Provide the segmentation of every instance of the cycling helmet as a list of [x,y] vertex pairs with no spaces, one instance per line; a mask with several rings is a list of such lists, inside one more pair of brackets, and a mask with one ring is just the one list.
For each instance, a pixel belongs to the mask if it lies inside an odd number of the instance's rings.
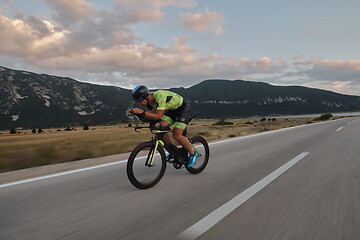
[[148,88],[147,87],[143,85],[138,85],[140,86],[135,87],[132,92],[132,96],[135,101],[138,102],[142,101],[148,97],[150,93]]

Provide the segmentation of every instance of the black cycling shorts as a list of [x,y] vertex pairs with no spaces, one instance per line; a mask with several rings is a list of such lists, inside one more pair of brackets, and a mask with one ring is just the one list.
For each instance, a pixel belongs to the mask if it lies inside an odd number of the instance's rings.
[[184,100],[183,104],[178,108],[174,110],[166,110],[162,118],[162,120],[164,120],[170,124],[170,125],[174,125],[174,128],[180,128],[185,129],[189,123],[190,119],[190,106],[188,102]]

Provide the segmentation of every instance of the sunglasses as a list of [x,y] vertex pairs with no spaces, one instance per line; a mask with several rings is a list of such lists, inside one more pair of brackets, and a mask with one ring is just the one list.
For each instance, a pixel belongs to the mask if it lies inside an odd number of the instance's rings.
[[134,100],[138,103],[139,103],[145,100],[147,98],[141,97],[138,98]]

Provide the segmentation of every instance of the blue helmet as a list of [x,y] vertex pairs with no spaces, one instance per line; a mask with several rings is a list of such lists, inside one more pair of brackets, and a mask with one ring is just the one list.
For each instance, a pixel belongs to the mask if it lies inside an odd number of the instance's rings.
[[137,102],[141,102],[142,101],[148,97],[150,93],[149,89],[145,86],[144,85],[140,85],[138,86],[137,86],[133,89],[132,94],[133,99]]

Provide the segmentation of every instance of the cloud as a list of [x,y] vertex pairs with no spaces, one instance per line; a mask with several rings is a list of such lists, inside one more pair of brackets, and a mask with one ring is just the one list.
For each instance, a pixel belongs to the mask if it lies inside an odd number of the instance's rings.
[[[24,19],[19,19],[13,20],[4,16],[0,16],[0,34],[2,37],[2,44],[0,44],[0,53],[9,56],[18,57],[34,63],[35,66],[38,61],[62,55],[70,56],[72,54],[71,50],[77,47],[71,39],[69,39],[69,31],[59,29],[50,22],[46,21],[42,21],[34,17],[30,16]],[[81,51],[80,47],[77,51]]]
[[189,8],[194,7],[197,5],[193,0],[145,0],[144,3],[146,3],[149,5],[160,8],[169,6],[180,7],[185,7]]
[[[160,7],[156,7],[156,5],[151,5],[151,1],[131,0],[119,0],[118,2],[117,9],[122,19],[124,24],[135,23],[142,21],[158,21],[164,17],[166,15],[161,11]],[[150,6],[149,3],[144,3],[146,2],[150,2]]]
[[117,10],[119,11],[119,15],[123,18],[124,22],[129,23],[134,23],[142,21],[158,21],[162,19],[166,14],[160,9],[170,6],[184,8],[190,8],[196,6],[196,3],[191,0],[117,0]]
[[294,64],[302,68],[301,72],[312,78],[316,79],[320,81],[340,81],[338,82],[345,81],[353,81],[360,82],[360,60],[351,60],[347,61],[341,60],[327,60],[314,58],[307,61],[299,61]]
[[136,37],[132,28],[135,23],[141,21],[156,21],[164,17],[161,8],[169,6],[190,8],[197,5],[191,0],[118,0],[114,10],[97,10],[95,4],[82,0],[45,0],[48,6],[54,10],[51,19],[43,20],[31,15],[18,17],[14,19],[4,16],[0,16],[0,34],[2,38],[2,43],[0,47],[0,54],[21,59],[25,62],[40,68],[68,71],[84,71],[99,72],[114,71],[123,72],[130,76],[159,76],[167,68],[173,68],[197,64],[198,58],[193,54],[197,51],[187,44],[188,36],[173,38],[174,46],[159,47],[149,43],[137,43],[142,41]]
[[66,26],[73,24],[83,19],[90,17],[94,15],[96,11],[94,4],[90,2],[87,2],[83,0],[45,0],[45,1],[49,7],[54,9],[57,13],[54,16],[55,19],[62,23]]
[[315,58],[307,60],[302,60],[304,57],[293,57],[293,64],[289,65],[287,69],[278,75],[275,75],[275,78],[268,78],[267,81],[275,84],[288,85],[298,85],[329,90],[340,93],[348,94],[359,95],[360,91],[360,60],[350,60],[346,61],[342,60],[330,60]]
[[[255,79],[271,75],[286,68],[285,62],[280,59],[271,59],[267,57],[252,59],[223,58],[215,53],[198,57],[196,50],[187,44],[189,36],[181,36],[173,39],[173,46],[160,47],[149,43],[136,44],[131,29],[126,30],[123,26],[114,29],[111,21],[115,21],[112,14],[102,12],[100,22],[84,21],[88,24],[89,30],[84,25],[81,31],[71,28],[65,29],[57,26],[49,21],[41,20],[31,16],[21,19],[13,20],[3,16],[0,17],[0,33],[3,37],[4,44],[0,45],[0,52],[9,56],[17,57],[32,65],[42,69],[50,69],[56,71],[66,71],[70,72],[81,71],[100,74],[108,72],[117,72],[131,79],[139,79],[139,81],[149,81],[158,84],[169,84],[169,79],[191,85],[193,81],[209,78]],[[119,41],[115,40],[117,36]]]
[[220,35],[223,31],[221,27],[224,21],[224,17],[222,12],[220,12],[210,11],[209,8],[204,9],[206,10],[200,12],[194,13],[180,13],[180,16],[182,20],[182,24],[185,28],[200,32],[202,32],[210,29],[213,30],[216,35]]

